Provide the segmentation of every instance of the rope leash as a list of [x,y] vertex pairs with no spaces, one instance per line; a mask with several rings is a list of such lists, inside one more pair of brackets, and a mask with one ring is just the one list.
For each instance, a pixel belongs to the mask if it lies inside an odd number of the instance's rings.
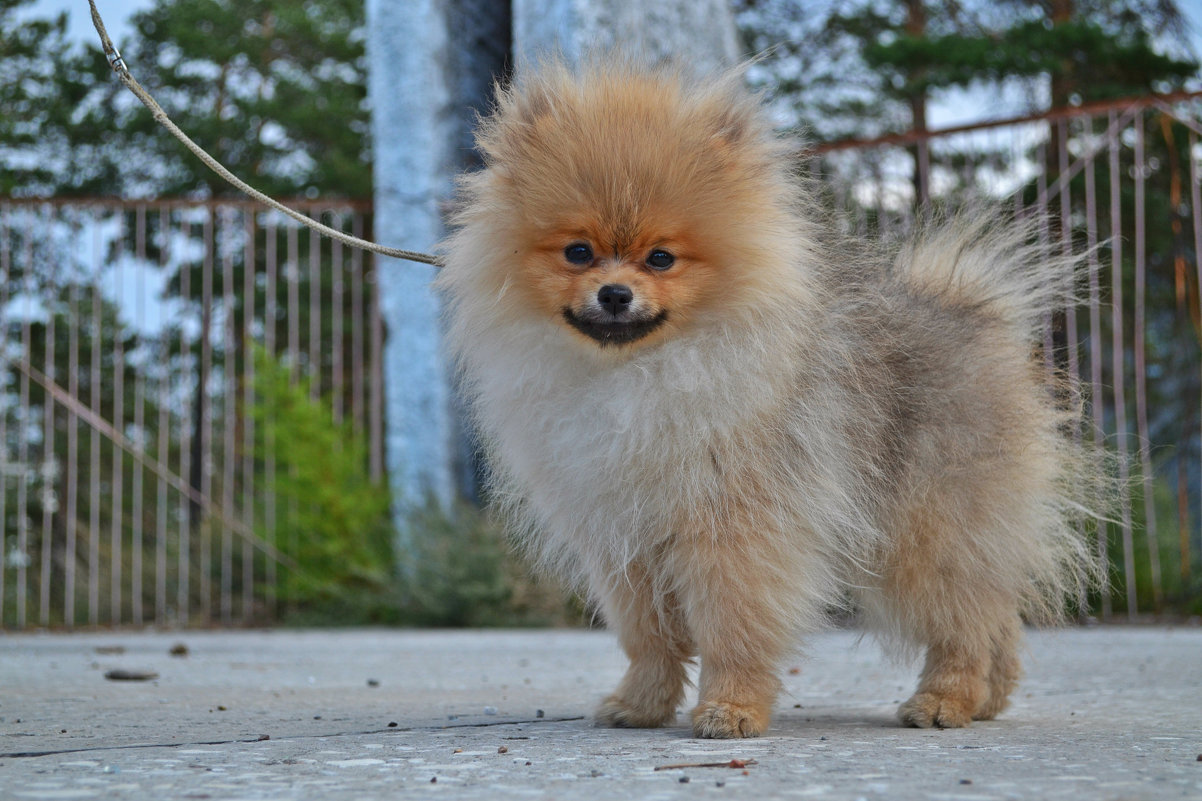
[[327,226],[275,200],[241,180],[187,136],[168,116],[162,108],[131,74],[126,63],[111,41],[94,0],[89,0],[93,24],[100,38],[103,51],[111,67],[123,85],[139,99],[151,112],[154,118],[215,173],[248,196],[286,215],[326,236],[350,246],[389,257],[437,266],[442,264],[435,256],[420,252],[387,247],[350,235]]

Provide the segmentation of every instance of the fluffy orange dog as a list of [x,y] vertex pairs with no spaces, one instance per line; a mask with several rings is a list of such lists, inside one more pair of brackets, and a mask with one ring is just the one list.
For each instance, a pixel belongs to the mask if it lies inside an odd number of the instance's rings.
[[630,657],[629,672],[596,713],[602,725],[648,727],[670,724],[683,700],[687,661],[700,655],[699,705],[692,712],[693,731],[700,737],[755,736],[767,728],[778,689],[778,669],[799,635],[819,625],[830,606],[856,602],[879,633],[925,648],[926,660],[916,693],[898,711],[906,725],[958,727],[999,714],[1019,677],[1020,615],[1054,616],[1090,561],[1069,520],[1079,458],[1063,432],[1074,416],[1059,409],[1041,361],[1033,357],[1041,314],[1068,298],[1072,266],[1031,244],[1030,230],[977,216],[930,227],[890,260],[834,235],[791,170],[791,144],[776,138],[737,73],[694,80],[673,69],[643,69],[622,61],[573,70],[551,62],[499,93],[496,111],[479,127],[486,168],[469,177],[439,284],[447,299],[451,347],[491,462],[493,497],[538,561],[588,588]]

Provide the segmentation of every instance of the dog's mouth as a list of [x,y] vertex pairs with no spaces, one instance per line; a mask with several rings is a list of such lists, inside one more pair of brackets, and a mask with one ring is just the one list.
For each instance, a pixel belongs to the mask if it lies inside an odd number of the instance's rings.
[[604,346],[627,344],[646,337],[662,325],[668,318],[668,309],[663,309],[653,316],[624,319],[614,318],[599,320],[576,315],[569,307],[563,307],[563,317],[573,328]]

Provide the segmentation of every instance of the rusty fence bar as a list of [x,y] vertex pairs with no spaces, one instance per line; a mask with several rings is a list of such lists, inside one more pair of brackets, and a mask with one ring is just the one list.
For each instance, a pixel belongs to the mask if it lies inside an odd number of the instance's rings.
[[[64,200],[0,201],[0,628],[47,626],[248,624],[275,619],[280,582],[297,572],[275,498],[277,443],[264,433],[276,419],[264,405],[259,381],[277,374],[328,409],[330,417],[364,433],[382,430],[379,365],[374,264],[316,237],[301,236],[294,221],[241,202]],[[300,202],[306,213],[358,234],[370,228],[370,207],[362,202]],[[381,439],[367,438],[366,472],[382,475]]]

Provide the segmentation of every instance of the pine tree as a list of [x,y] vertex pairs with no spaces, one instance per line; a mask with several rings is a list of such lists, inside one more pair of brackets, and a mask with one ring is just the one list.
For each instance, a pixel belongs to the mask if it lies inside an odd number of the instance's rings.
[[1008,0],[1000,3],[922,2],[918,0],[829,0],[822,5],[794,0],[735,0],[739,23],[748,51],[767,55],[753,67],[752,77],[772,98],[783,122],[800,127],[810,140],[825,141],[911,130],[917,121],[914,102],[957,88],[972,87],[993,92],[1000,84],[1025,84],[1033,104],[1051,101],[1054,105],[1174,89],[1198,73],[1198,63],[1188,47],[1183,19],[1171,0]]
[[87,108],[80,103],[97,88],[97,82],[79,48],[73,47],[67,36],[67,15],[63,13],[52,19],[23,18],[22,7],[30,5],[33,0],[0,0],[0,121],[0,196],[32,196],[52,194],[84,184],[95,185],[113,180],[107,166],[91,158],[91,146],[98,143],[98,138],[85,132]]
[[[141,80],[184,130],[230,169],[269,194],[280,196],[366,197],[370,195],[370,160],[363,36],[363,5],[355,0],[326,0],[301,4],[222,0],[161,0],[151,9],[133,16],[134,40],[123,50]],[[143,153],[144,169],[125,175],[127,189],[143,185],[159,195],[212,197],[237,193],[163,132],[144,109],[138,106],[121,115],[121,134]]]

